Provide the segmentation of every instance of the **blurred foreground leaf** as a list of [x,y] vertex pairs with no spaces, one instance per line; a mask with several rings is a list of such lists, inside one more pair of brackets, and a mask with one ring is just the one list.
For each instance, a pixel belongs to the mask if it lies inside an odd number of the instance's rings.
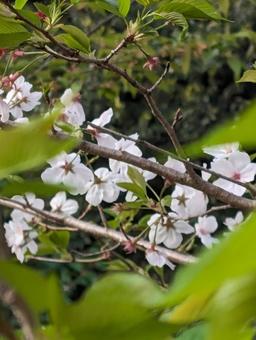
[[253,240],[256,236],[256,215],[254,214],[235,231],[231,234],[225,237],[219,244],[215,245],[213,249],[204,251],[198,263],[193,264],[179,272],[177,274],[173,284],[166,298],[166,302],[168,305],[176,303],[191,295],[203,295],[212,294],[226,282],[244,275],[256,272],[256,267],[255,248]]
[[216,145],[225,143],[234,142],[240,142],[244,148],[252,148],[256,146],[255,128],[256,108],[256,102],[252,102],[244,111],[240,113],[238,117],[234,120],[223,123],[217,127],[200,139],[185,148],[188,155],[193,156],[200,156],[202,153],[202,148],[206,146]]
[[5,184],[3,187],[0,191],[0,195],[2,196],[11,197],[15,195],[22,195],[29,192],[33,192],[36,195],[42,197],[48,197],[52,196],[58,192],[61,191],[65,191],[66,188],[62,185],[53,185],[44,183],[40,180],[27,180],[23,181],[23,179],[21,182],[15,181],[10,182]]
[[78,141],[73,138],[68,138],[60,140],[55,137],[49,136],[50,130],[54,122],[56,115],[51,115],[46,118],[42,118],[21,126],[7,130],[0,131],[0,145],[2,145],[0,156],[0,178],[3,178],[9,175],[34,168],[43,164],[47,160],[64,150],[69,150],[76,145]]

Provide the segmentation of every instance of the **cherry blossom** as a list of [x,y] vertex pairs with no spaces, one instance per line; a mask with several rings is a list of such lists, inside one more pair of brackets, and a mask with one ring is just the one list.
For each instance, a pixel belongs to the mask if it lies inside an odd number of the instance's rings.
[[115,179],[113,173],[106,168],[98,168],[92,175],[90,182],[88,182],[87,187],[86,201],[94,206],[98,205],[103,201],[110,203],[114,202],[118,198],[120,190],[115,183]]
[[[102,146],[111,148],[115,148],[115,144],[117,141],[115,138],[108,134],[102,132],[96,128],[92,126],[88,125],[87,130],[94,136],[97,141],[98,144]],[[100,127],[104,127],[106,125],[110,122],[113,115],[113,111],[111,107],[109,109],[105,111],[101,114],[99,118],[94,119],[91,123]]]
[[15,254],[17,258],[20,262],[23,262],[25,253],[29,250],[31,254],[36,254],[38,250],[38,246],[34,240],[39,234],[31,228],[24,219],[14,219],[4,224],[5,234],[6,240],[8,245],[11,249],[11,252]]
[[[13,196],[12,199],[13,200],[18,202],[29,206],[38,210],[43,210],[44,208],[44,201],[41,199],[36,197],[34,193],[26,193],[24,196],[18,195]],[[14,209],[11,214],[12,219],[16,220],[20,219],[21,220],[23,219],[27,221],[25,222],[31,222],[33,219],[33,215],[19,210],[18,209]]]
[[203,150],[205,153],[210,155],[218,159],[222,159],[230,156],[233,152],[238,151],[239,147],[239,143],[228,143],[220,145],[208,147],[203,148]]
[[[246,152],[235,151],[226,159],[220,159],[214,160],[211,164],[211,169],[217,173],[224,175],[234,180],[238,181],[242,183],[247,183],[253,181],[256,173],[256,164],[252,163],[249,156]],[[238,196],[242,196],[245,192],[246,188],[234,183],[224,179],[220,178],[212,183],[219,187]]]
[[75,126],[80,126],[84,123],[85,119],[85,115],[84,110],[79,100],[80,98],[79,94],[75,94],[72,90],[71,88],[65,90],[64,94],[61,96],[60,100],[61,102],[64,106],[64,111],[63,115],[64,115],[63,119],[68,123]]
[[[142,154],[141,150],[137,147],[135,142],[127,139],[121,138],[120,140],[115,143],[115,150],[124,151],[133,155],[140,157],[142,156]],[[121,162],[116,160],[110,159],[109,162],[110,169],[115,173],[125,177],[127,177],[127,173],[128,167],[127,163]],[[138,135],[136,132],[136,134],[129,136],[134,139],[138,139]]]
[[146,253],[146,258],[148,262],[150,265],[162,268],[165,264],[166,265],[172,270],[176,269],[175,268],[175,265],[172,263],[163,255],[159,252],[159,251],[151,249],[153,250],[148,250]]
[[93,175],[90,169],[81,163],[81,160],[79,155],[75,153],[67,154],[63,152],[53,159],[48,161],[51,167],[47,168],[41,175],[42,180],[47,183],[52,184],[58,184],[63,183],[68,189],[71,194],[76,195],[85,193],[87,189],[86,185],[88,182],[93,180]]
[[229,217],[224,220],[224,224],[227,226],[230,231],[234,231],[238,225],[242,223],[244,219],[243,213],[240,211],[238,211],[235,216],[236,217],[232,218]]
[[23,111],[28,112],[34,109],[38,105],[40,104],[40,100],[42,96],[42,92],[31,92],[32,86],[29,82],[26,82],[24,76],[19,76],[12,84],[12,89],[8,92],[4,101],[8,104],[10,112],[14,118],[21,118],[23,115]]
[[202,192],[193,188],[179,184],[175,186],[175,189],[172,194],[171,209],[178,214],[182,218],[186,219],[203,215],[207,211],[208,197]]
[[4,123],[8,121],[9,119],[9,107],[7,103],[5,103],[0,97],[0,120]]
[[67,216],[75,214],[78,211],[79,207],[77,201],[76,201],[72,199],[67,199],[66,193],[64,192],[59,192],[51,199],[50,204],[51,207],[53,212],[56,212],[61,213]]
[[173,157],[168,156],[168,160],[167,161],[164,165],[167,167],[179,172],[184,173],[186,172],[186,169],[184,164],[180,161],[172,158]]
[[204,216],[198,218],[198,222],[195,224],[196,234],[200,239],[203,245],[204,245],[209,248],[212,247],[213,244],[218,242],[218,240],[210,235],[215,232],[218,228],[218,224],[216,218],[213,216]]
[[160,59],[157,57],[149,57],[147,61],[143,66],[143,68],[147,68],[151,71],[155,68],[160,64]]
[[185,221],[177,219],[178,216],[170,212],[167,216],[162,216],[157,213],[152,215],[147,223],[150,228],[149,237],[150,242],[154,244],[154,243],[158,244],[163,243],[167,248],[175,249],[182,243],[183,239],[182,234],[189,234],[194,232],[194,228]]

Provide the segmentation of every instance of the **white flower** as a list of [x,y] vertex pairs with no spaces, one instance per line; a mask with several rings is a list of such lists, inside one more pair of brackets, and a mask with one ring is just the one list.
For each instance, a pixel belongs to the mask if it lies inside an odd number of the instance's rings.
[[[149,171],[143,169],[137,168],[137,169],[143,176],[146,181],[152,180],[153,179],[157,176],[156,174]],[[147,159],[152,162],[157,163],[157,161],[155,157],[151,157]]]
[[7,103],[5,103],[0,97],[0,120],[5,123],[6,122],[9,120],[9,107]]
[[95,206],[99,205],[102,201],[104,201],[108,203],[112,203],[113,202],[118,198],[120,190],[119,189],[115,183],[113,173],[112,173],[106,168],[98,168],[94,173],[94,175],[90,182],[87,184],[87,188],[86,201],[92,205]]
[[234,231],[238,225],[242,223],[244,219],[243,213],[240,211],[239,210],[234,218],[226,218],[224,222],[225,226],[226,225],[230,231]]
[[176,269],[175,268],[175,265],[168,260],[167,259],[167,258],[158,251],[154,250],[148,250],[146,253],[146,258],[147,260],[150,265],[162,268],[165,264],[166,265],[172,270]]
[[4,224],[5,231],[5,235],[8,246],[11,248],[11,252],[15,254],[17,258],[20,262],[24,262],[24,255],[28,249],[32,254],[36,254],[38,247],[34,239],[38,236],[37,232],[30,227],[25,220],[18,219],[14,219],[9,221],[9,222]]
[[64,106],[64,120],[72,125],[76,126],[80,126],[84,123],[85,119],[85,115],[84,110],[79,100],[79,96],[80,95],[72,93],[74,92],[70,88],[65,90],[64,94],[61,96],[60,100],[61,102]]
[[50,204],[51,207],[53,212],[56,212],[61,213],[68,216],[71,215],[75,214],[78,210],[79,207],[77,201],[76,201],[72,199],[67,199],[66,194],[65,192],[59,192],[51,199]]
[[218,241],[217,239],[212,237],[210,233],[214,233],[217,230],[218,226],[217,219],[213,216],[204,216],[198,218],[198,223],[195,224],[196,234],[200,239],[203,245],[204,245],[209,248],[215,243],[219,242]]
[[172,194],[171,209],[177,213],[181,217],[184,219],[195,217],[202,215],[207,211],[208,197],[202,192],[190,187],[182,185],[176,185],[174,190]]
[[174,170],[178,172],[185,173],[186,171],[185,165],[180,161],[172,158],[169,156],[168,155],[168,159],[167,162],[163,165]]
[[[24,196],[18,195],[13,196],[12,198],[13,200],[39,210],[43,210],[44,208],[44,202],[42,199],[36,198],[35,194],[33,193],[26,193]],[[32,221],[33,217],[34,216],[30,214],[19,210],[18,209],[14,209],[11,214],[12,219],[16,220],[20,219],[24,219],[25,220],[28,222]]]
[[[89,125],[86,129],[91,132],[97,141],[98,144],[102,146],[111,148],[115,148],[115,144],[117,141],[115,138],[110,135],[106,133],[101,132],[101,131],[94,127]],[[91,123],[100,127],[104,127],[106,125],[110,122],[113,115],[113,111],[110,107],[109,109],[105,111],[101,114],[99,118],[93,120]]]
[[58,184],[62,183],[69,188],[69,192],[74,195],[80,194],[84,194],[88,188],[86,186],[88,182],[93,180],[93,174],[91,170],[81,163],[81,160],[79,155],[75,153],[67,154],[63,152],[53,159],[48,161],[51,166],[52,167],[45,169],[41,175],[42,180],[47,183],[54,184]]
[[34,109],[38,105],[40,104],[40,100],[42,96],[42,92],[31,92],[32,86],[29,82],[26,82],[24,77],[20,76],[13,82],[12,89],[8,92],[6,97],[4,101],[8,104],[10,112],[14,118],[21,118],[23,115],[23,111],[28,112]]
[[239,147],[239,143],[228,143],[226,144],[209,147],[207,147],[203,148],[203,151],[207,154],[208,154],[218,159],[222,159],[230,156],[233,152],[238,151]]
[[[235,151],[230,155],[228,159],[217,159],[211,163],[211,169],[217,173],[224,175],[234,180],[236,180],[242,183],[245,183],[253,181],[256,173],[256,164],[252,163],[249,156],[246,152]],[[238,196],[242,196],[245,192],[246,188],[234,183],[224,179],[220,178],[212,183],[219,187]]]
[[[211,175],[210,173],[205,171],[201,171],[201,174],[202,178],[204,181],[208,181],[210,179]],[[207,164],[205,163],[203,163],[203,166],[206,170],[207,168]]]
[[138,197],[132,192],[131,191],[127,191],[125,198],[126,201],[128,202],[132,202],[136,201]]
[[167,248],[175,249],[182,243],[183,239],[182,234],[189,234],[194,232],[194,228],[186,222],[182,220],[177,219],[177,215],[170,213],[166,216],[162,216],[157,213],[153,214],[147,223],[150,228],[149,237],[150,242],[154,244],[158,244],[163,243]]
[[[124,151],[133,155],[140,157],[142,156],[142,154],[141,150],[137,147],[135,142],[130,140],[127,140],[123,138],[120,139],[120,140],[115,143],[115,150]],[[110,169],[115,173],[117,174],[118,173],[122,176],[127,176],[127,173],[128,167],[127,163],[121,162],[116,160],[110,159],[109,162]],[[138,139],[138,134],[134,134],[134,135],[129,136],[134,139]]]

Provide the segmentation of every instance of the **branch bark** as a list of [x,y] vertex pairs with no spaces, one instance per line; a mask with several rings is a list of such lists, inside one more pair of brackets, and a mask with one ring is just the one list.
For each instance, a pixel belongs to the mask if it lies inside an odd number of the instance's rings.
[[[46,220],[51,221],[58,224],[67,226],[76,229],[94,236],[94,237],[111,239],[121,244],[128,242],[124,234],[118,231],[111,229],[107,229],[97,225],[91,222],[87,222],[79,220],[73,217],[66,217],[60,214],[49,212],[44,210],[40,210],[30,207],[25,204],[9,199],[2,197],[0,200],[0,205],[13,209],[18,209],[24,211],[33,215],[40,216],[42,220]],[[157,250],[172,262],[184,264],[188,263],[192,263],[197,260],[192,256],[184,254],[164,248],[165,247],[156,246],[155,249]],[[137,240],[133,237],[130,237],[131,242],[135,242],[136,245],[141,249],[145,251],[150,250],[152,246],[150,242],[143,240]]]
[[189,175],[181,173],[149,160],[138,157],[123,151],[114,150],[91,143],[92,142],[83,141],[80,145],[80,149],[88,153],[93,155],[97,155],[109,159],[113,159],[124,162],[142,169],[150,171],[156,174],[165,178],[172,183],[177,183],[189,186],[202,191],[206,194],[217,199],[223,203],[231,205],[232,207],[244,210],[252,210],[256,209],[256,200],[252,200],[244,197],[240,197],[226,191],[208,182],[204,181],[197,182],[192,179]]

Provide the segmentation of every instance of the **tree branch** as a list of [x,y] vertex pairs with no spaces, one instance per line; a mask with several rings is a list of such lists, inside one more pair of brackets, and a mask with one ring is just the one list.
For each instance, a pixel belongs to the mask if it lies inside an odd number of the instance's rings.
[[80,144],[80,149],[84,151],[93,155],[97,155],[109,159],[114,159],[152,172],[167,179],[170,183],[178,183],[189,186],[202,191],[206,194],[215,198],[224,203],[231,205],[232,207],[244,210],[252,210],[256,209],[256,201],[248,199],[244,197],[240,197],[226,191],[208,182],[202,180],[200,183],[194,181],[189,175],[181,173],[152,161],[135,156],[129,153],[104,147],[85,141]]
[[[40,210],[30,207],[25,204],[6,198],[2,197],[0,199],[0,205],[13,209],[18,209],[26,212],[33,215],[40,216],[44,220],[51,221],[58,224],[65,225],[69,227],[74,228],[94,236],[94,237],[105,238],[113,240],[121,244],[127,242],[126,238],[121,232],[111,229],[107,229],[97,225],[91,222],[87,222],[79,220],[73,217],[66,217],[62,215],[55,213],[49,212],[44,210]],[[171,261],[182,264],[195,262],[196,259],[192,256],[180,253],[167,249],[163,247],[157,246],[156,249],[167,258]],[[136,238],[130,236],[130,240],[136,244],[137,246],[145,251],[150,250],[152,246],[150,242],[143,240],[136,240]]]

